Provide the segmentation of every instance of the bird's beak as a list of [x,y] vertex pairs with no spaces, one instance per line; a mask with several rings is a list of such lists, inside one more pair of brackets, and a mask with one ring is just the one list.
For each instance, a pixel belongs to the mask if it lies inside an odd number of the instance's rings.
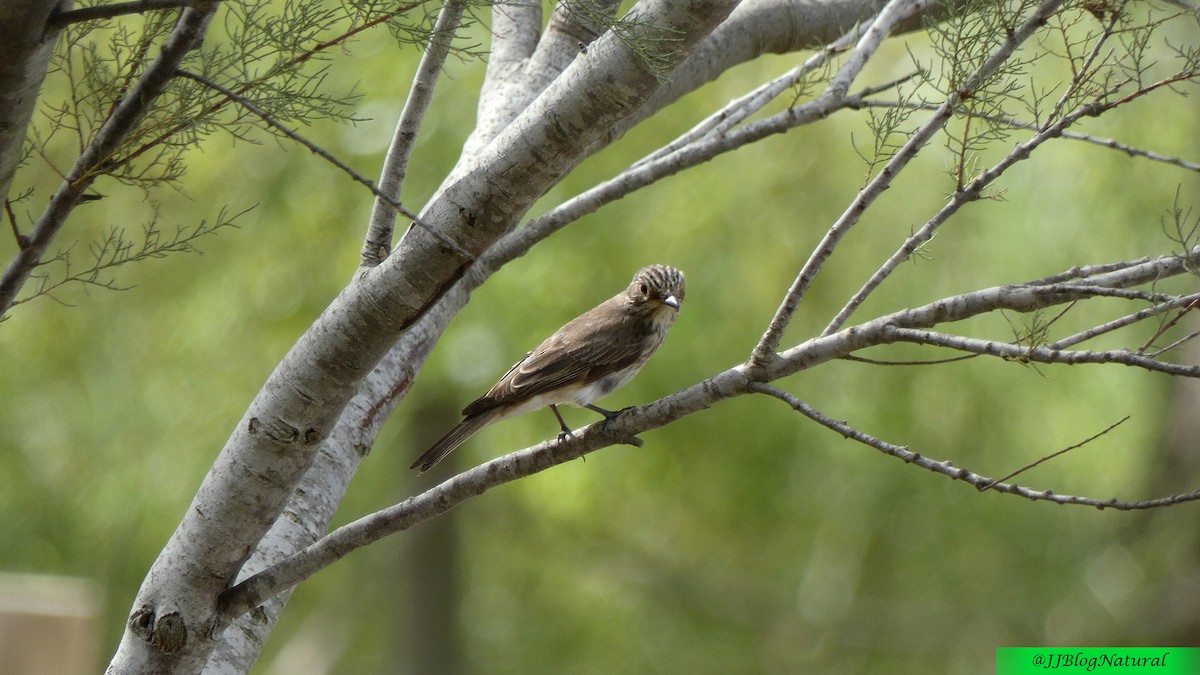
[[669,295],[663,298],[662,302],[667,305],[678,310],[680,307],[680,303],[678,299],[673,295]]

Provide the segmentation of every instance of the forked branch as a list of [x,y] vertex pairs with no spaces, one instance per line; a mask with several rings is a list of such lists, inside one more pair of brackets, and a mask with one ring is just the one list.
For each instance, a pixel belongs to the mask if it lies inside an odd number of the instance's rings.
[[[880,440],[821,414],[792,395],[767,383],[866,348],[906,340],[938,344],[937,334],[919,329],[1001,310],[1029,311],[1103,296],[1141,299],[1148,294],[1124,289],[1178,275],[1200,261],[1200,248],[1184,259],[1168,256],[1152,260],[1092,267],[1094,273],[1080,278],[1078,269],[1051,277],[1077,280],[1047,284],[1031,283],[990,288],[944,299],[925,306],[890,314],[827,336],[817,337],[783,352],[768,365],[741,364],[645,406],[628,409],[615,418],[589,426],[561,442],[551,441],[495,459],[455,476],[421,494],[335,530],[283,562],[245,580],[221,594],[220,611],[229,621],[321,570],[352,551],[438,515],[490,489],[624,441],[648,430],[663,426],[728,399],[758,392],[778,398],[821,424],[893,456],[955,480],[1030,499],[1117,509],[1147,509],[1200,499],[1200,492],[1138,502],[1053,494],[995,480]],[[1043,347],[1031,350],[1020,345],[990,342],[987,351],[1016,359],[1044,357],[1047,363],[1114,362],[1192,377],[1200,377],[1200,366],[1178,366],[1128,352],[1054,352]],[[971,351],[975,343],[963,337],[951,345]]]

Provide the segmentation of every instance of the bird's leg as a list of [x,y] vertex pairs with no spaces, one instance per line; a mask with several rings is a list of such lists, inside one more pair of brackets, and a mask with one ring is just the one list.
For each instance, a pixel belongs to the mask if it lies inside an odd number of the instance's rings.
[[558,410],[556,405],[552,404],[549,406],[560,424],[561,430],[560,434],[558,436],[558,441],[561,443],[568,437],[574,438],[572,431],[566,424]]

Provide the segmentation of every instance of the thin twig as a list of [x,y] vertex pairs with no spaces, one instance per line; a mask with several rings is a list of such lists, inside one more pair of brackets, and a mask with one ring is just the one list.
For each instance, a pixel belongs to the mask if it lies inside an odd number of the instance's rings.
[[870,24],[859,24],[854,28],[812,55],[801,64],[746,94],[731,101],[677,138],[634,163],[631,168],[636,168],[668,156],[694,143],[720,135],[756,113],[784,92],[800,83],[810,73],[827,63],[832,54],[847,50]]
[[14,237],[19,248],[24,248],[29,245],[27,237],[20,232],[19,226],[12,205],[11,201],[6,199],[5,204],[6,213],[10,222]]
[[892,444],[857,429],[845,422],[836,420],[821,413],[789,392],[766,384],[752,383],[749,387],[751,391],[779,399],[801,414],[847,438],[876,449],[886,454],[950,478],[968,483],[982,491],[981,486],[988,485],[995,491],[1021,496],[1034,501],[1047,501],[1060,504],[1087,505],[1102,509],[1110,508],[1118,510],[1144,510],[1200,500],[1200,490],[1156,499],[1139,501],[1125,501],[1117,499],[1103,500],[1086,497],[1056,494],[1050,490],[1038,490],[994,480],[975,473],[965,468],[955,467],[952,462],[933,460],[904,446]]
[[357,182],[365,186],[379,199],[383,201],[417,225],[431,233],[441,242],[470,261],[474,258],[457,244],[433,227],[421,221],[419,217],[401,204],[382,192],[374,183],[326,151],[276,120],[268,113],[241,95],[198,74],[177,68],[176,73],[180,76],[200,83],[220,93],[263,120],[267,125],[306,147],[312,152],[337,167]]
[[72,23],[101,19],[107,19],[130,14],[138,14],[150,11],[166,9],[179,9],[189,6],[189,0],[132,0],[132,1],[87,7],[63,11],[57,11],[50,16],[47,23],[49,28],[59,28]]
[[1126,350],[1084,351],[1050,349],[1044,346],[1033,346],[999,342],[924,330],[892,327],[885,331],[889,340],[944,347],[971,353],[993,356],[1012,361],[1071,365],[1087,363],[1094,364],[1116,363],[1174,375],[1200,378],[1200,365],[1184,365],[1165,362]]
[[919,360],[910,360],[904,361],[894,360],[874,359],[853,355],[842,356],[842,360],[867,364],[871,365],[894,366],[915,366],[938,365],[962,361],[977,358],[980,354],[968,354],[965,355],[941,359]]
[[1009,474],[978,487],[980,492],[986,491],[999,483],[1005,482],[1045,462],[1089,443],[1110,432],[1118,426],[1129,420],[1131,416],[1127,415],[1099,432],[1079,442],[1037,460]]
[[[327,41],[318,44],[271,70],[276,72],[289,69],[312,58],[323,51],[338,46],[361,32],[382,24],[399,15],[423,3],[418,0],[403,5]],[[207,106],[193,117],[164,131],[158,135],[107,166],[108,170],[114,170],[128,164],[143,154],[165,142],[172,137],[193,126],[196,119],[202,119],[218,111],[233,100],[227,97]],[[260,81],[251,81],[243,84],[233,91],[239,94],[244,94],[259,85]]]
[[[829,323],[821,334],[831,334],[840,328],[857,308],[904,262],[908,260],[923,245],[932,239],[938,229],[967,204],[983,198],[984,191],[1014,165],[1030,157],[1031,153],[1046,142],[1059,136],[1062,131],[1083,117],[1093,114],[1095,103],[1081,106],[1062,117],[1024,142],[1017,144],[1004,158],[988,169],[982,172],[967,185],[955,191],[954,195],[934,216],[909,236],[848,301]],[[947,112],[945,103],[938,111],[939,116]]]
[[1195,331],[1173,342],[1162,348],[1148,354],[1146,355],[1151,358],[1157,358],[1165,353],[1173,350],[1185,343],[1200,336],[1200,331]]
[[[912,134],[902,147],[859,193],[835,223],[831,226],[797,275],[764,333],[752,353],[751,361],[761,366],[772,358],[793,315],[816,275],[831,256],[841,240],[860,219],[865,210],[889,187],[896,176],[952,117],[961,100],[959,92],[952,92],[933,117]],[[1061,4],[1061,0],[1043,0],[1029,18],[1009,34],[1007,38],[964,83],[963,89],[970,92],[1006,62],[1021,44],[1031,37]]]
[[1192,294],[1187,296],[1172,299],[1080,332],[1046,345],[1051,349],[1064,349],[1116,330],[1133,324],[1145,319],[1162,313],[1174,308],[1200,300],[1200,294]]
[[1200,302],[1200,298],[1197,298],[1189,303],[1179,311],[1176,315],[1166,322],[1138,349],[1138,354],[1143,353],[1160,337],[1168,330],[1174,326],[1190,311],[1196,308]]
[[[1113,139],[1100,137],[1075,131],[1066,130],[1061,134],[1062,138],[1096,145],[1121,152],[1132,157],[1138,157],[1175,166],[1189,171],[1200,172],[1200,163],[1166,155],[1126,144]],[[848,104],[852,109],[865,108],[900,108],[908,110],[919,110],[932,111],[937,109],[937,105],[925,102],[886,100],[867,100],[860,95],[855,95]],[[1040,128],[1039,124],[993,115],[974,113],[977,118],[1016,129],[1036,130]]]

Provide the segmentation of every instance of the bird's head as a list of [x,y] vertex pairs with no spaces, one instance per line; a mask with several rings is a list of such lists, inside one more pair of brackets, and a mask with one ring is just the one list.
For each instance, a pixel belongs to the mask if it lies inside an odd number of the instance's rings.
[[682,304],[685,294],[685,280],[683,274],[676,268],[666,265],[650,265],[638,271],[627,290],[627,295],[633,304],[656,309],[664,309],[668,307],[673,311],[678,311]]

